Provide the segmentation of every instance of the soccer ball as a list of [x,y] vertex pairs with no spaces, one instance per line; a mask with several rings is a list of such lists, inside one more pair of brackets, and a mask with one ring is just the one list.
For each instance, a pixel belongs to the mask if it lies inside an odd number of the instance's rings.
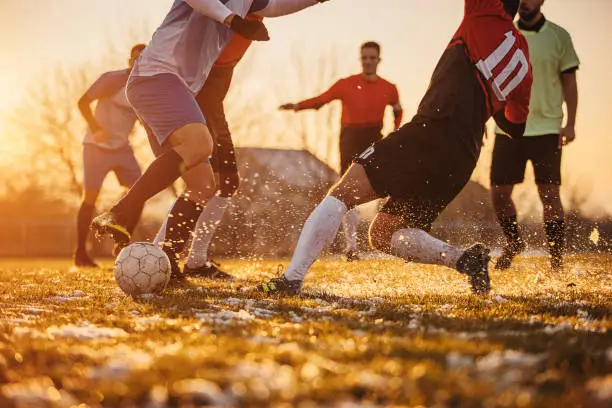
[[126,247],[121,251],[115,261],[114,270],[115,279],[119,287],[128,295],[133,296],[143,294],[157,294],[163,291],[170,279],[171,271],[170,261],[167,255],[157,246],[151,243],[145,242],[137,242]]

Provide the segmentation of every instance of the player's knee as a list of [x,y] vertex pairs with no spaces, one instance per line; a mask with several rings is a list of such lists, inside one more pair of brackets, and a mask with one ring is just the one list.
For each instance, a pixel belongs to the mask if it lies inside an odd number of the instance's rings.
[[212,137],[206,126],[200,123],[193,123],[195,124],[186,125],[174,134],[171,137],[173,147],[189,167],[190,167],[207,160],[212,155],[213,147],[213,142]]
[[219,184],[218,188],[221,197],[230,198],[234,196],[239,188],[240,182],[239,174],[236,172],[232,173],[226,173],[228,174],[221,173],[219,177]]

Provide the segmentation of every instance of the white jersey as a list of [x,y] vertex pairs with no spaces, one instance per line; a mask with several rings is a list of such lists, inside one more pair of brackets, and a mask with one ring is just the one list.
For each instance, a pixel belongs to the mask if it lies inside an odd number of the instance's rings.
[[[184,0],[175,0],[170,11],[159,28],[155,32],[150,42],[141,55],[132,72],[132,76],[152,76],[164,73],[169,73],[178,76],[195,95],[202,87],[213,65],[234,34],[228,27],[196,11]],[[221,0],[232,12],[243,17],[249,13],[265,8],[268,0]]]

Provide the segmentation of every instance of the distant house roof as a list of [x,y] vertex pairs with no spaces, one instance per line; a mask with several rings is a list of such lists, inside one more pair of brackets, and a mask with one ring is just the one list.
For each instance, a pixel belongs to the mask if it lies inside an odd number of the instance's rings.
[[248,179],[254,177],[263,178],[268,182],[277,181],[289,187],[298,188],[308,188],[324,186],[328,186],[338,179],[337,173],[326,164],[307,150],[241,147],[236,149],[239,170],[243,179]]

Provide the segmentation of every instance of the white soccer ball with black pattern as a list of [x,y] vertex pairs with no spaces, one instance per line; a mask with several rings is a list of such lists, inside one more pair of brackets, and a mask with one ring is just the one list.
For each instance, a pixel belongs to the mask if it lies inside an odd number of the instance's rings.
[[137,242],[128,246],[123,249],[115,260],[114,273],[115,279],[120,288],[128,295],[133,296],[144,294],[158,294],[164,290],[170,280],[171,270],[170,261],[167,255],[157,246],[151,243],[145,242]]

